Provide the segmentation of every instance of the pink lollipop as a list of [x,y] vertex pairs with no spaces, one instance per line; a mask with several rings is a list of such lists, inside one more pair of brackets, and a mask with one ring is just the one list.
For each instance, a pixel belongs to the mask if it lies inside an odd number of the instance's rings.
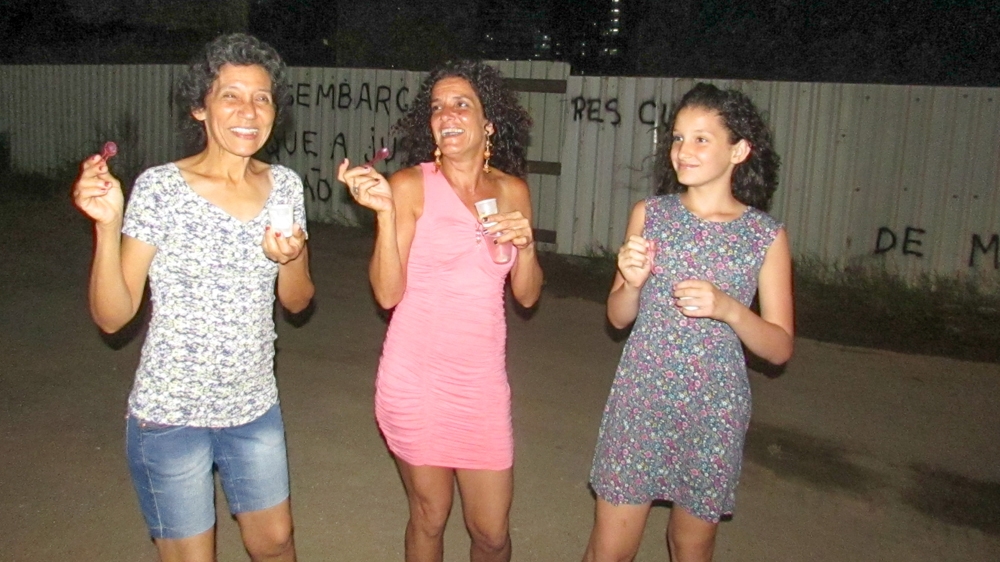
[[118,150],[116,143],[112,141],[107,141],[103,146],[101,152],[101,156],[105,161],[113,157],[117,154]]
[[390,154],[390,150],[386,147],[381,147],[376,152],[372,159],[368,161],[365,165],[367,167],[371,167],[375,164],[382,160],[386,159]]
[[652,265],[651,266],[651,272],[654,274],[663,274],[663,268],[656,264],[656,257],[658,249],[655,240],[647,240],[648,248],[647,252],[647,256]]

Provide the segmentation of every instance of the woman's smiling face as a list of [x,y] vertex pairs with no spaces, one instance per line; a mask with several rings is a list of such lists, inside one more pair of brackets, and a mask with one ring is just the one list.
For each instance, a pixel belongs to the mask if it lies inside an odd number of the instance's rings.
[[261,65],[237,65],[227,64],[222,66],[204,101],[204,107],[193,111],[192,116],[204,123],[209,147],[216,146],[237,156],[250,157],[262,148],[270,135],[274,123],[276,111],[273,98],[271,77]]
[[430,125],[435,142],[440,149],[443,156],[453,156],[474,150],[480,153],[484,150],[487,136],[494,133],[493,124],[487,121],[482,103],[471,84],[462,77],[448,77],[440,80],[433,86],[431,94],[431,110]]

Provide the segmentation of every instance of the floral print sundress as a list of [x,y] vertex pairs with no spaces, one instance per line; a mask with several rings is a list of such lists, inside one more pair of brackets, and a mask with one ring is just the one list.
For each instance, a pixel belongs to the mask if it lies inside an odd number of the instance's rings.
[[667,500],[706,521],[714,522],[733,512],[744,441],[751,410],[751,396],[742,344],[729,324],[711,319],[685,317],[675,306],[671,287],[680,281],[694,278],[707,280],[748,307],[756,294],[758,276],[765,254],[782,225],[758,209],[750,208],[730,223],[701,220],[683,205],[676,194],[647,198],[643,237],[655,242],[654,270],[640,292],[639,312],[623,351],[604,412],[591,474],[591,486],[598,496],[615,505],[640,504],[654,500]]

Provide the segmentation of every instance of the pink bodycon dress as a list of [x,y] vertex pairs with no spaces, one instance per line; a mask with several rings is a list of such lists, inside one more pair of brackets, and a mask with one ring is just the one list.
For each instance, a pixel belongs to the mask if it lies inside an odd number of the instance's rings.
[[409,464],[465,469],[503,470],[513,466],[513,447],[509,389],[505,363],[506,324],[504,303],[505,279],[515,260],[499,266],[492,261],[480,233],[477,218],[463,203],[442,174],[435,171],[434,163],[422,163],[424,201],[409,255],[405,294],[392,315],[383,349],[376,384],[375,407],[377,421],[391,451]]

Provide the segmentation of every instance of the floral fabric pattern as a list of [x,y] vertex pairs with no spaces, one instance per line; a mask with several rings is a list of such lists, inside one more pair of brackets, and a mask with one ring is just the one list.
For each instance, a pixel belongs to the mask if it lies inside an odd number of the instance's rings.
[[290,169],[277,165],[270,167],[274,186],[261,213],[244,223],[194,192],[173,163],[147,169],[136,181],[127,206],[122,233],[157,247],[148,273],[152,314],[129,401],[129,412],[137,418],[161,424],[206,427],[230,427],[245,424],[266,413],[278,400],[273,370],[275,330],[273,318],[277,265],[265,256],[260,245],[268,222],[267,206],[276,203],[292,203],[295,222],[305,228],[303,189],[300,178]]
[[640,292],[639,313],[623,351],[602,420],[590,481],[597,496],[615,505],[643,503],[658,499],[672,501],[699,518],[713,522],[733,511],[745,436],[751,409],[750,390],[741,342],[729,325],[712,319],[685,317],[674,304],[672,285],[689,278],[705,279],[747,306],[756,294],[758,276],[765,254],[782,225],[765,213],[749,207],[741,217],[729,222],[713,222],[700,219],[683,206],[676,194],[646,199],[644,237],[655,242],[654,270]]

